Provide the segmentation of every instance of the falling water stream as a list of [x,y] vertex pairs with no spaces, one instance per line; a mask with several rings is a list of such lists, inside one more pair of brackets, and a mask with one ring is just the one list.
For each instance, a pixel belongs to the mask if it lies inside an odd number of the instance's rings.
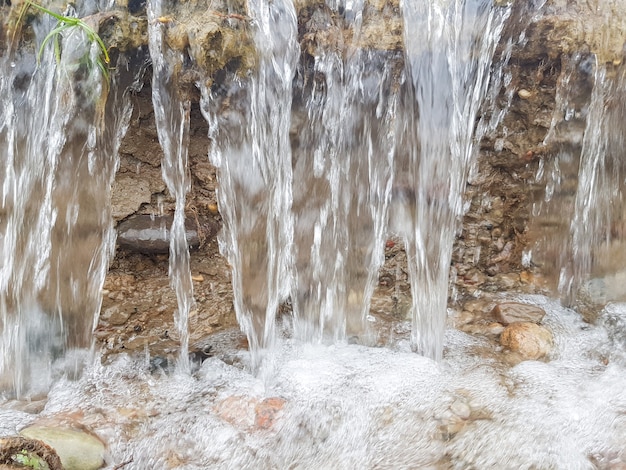
[[176,294],[178,308],[175,314],[175,321],[180,339],[180,350],[178,358],[178,370],[188,373],[190,369],[188,353],[189,345],[189,315],[194,303],[193,290],[189,260],[189,249],[186,236],[185,219],[185,207],[186,195],[190,187],[190,178],[188,166],[189,125],[190,100],[179,96],[180,90],[176,82],[176,70],[180,69],[184,59],[182,53],[173,51],[164,44],[163,26],[157,19],[167,14],[160,0],[156,0],[148,2],[149,38],[150,54],[152,58],[153,75],[152,86],[152,97],[154,105],[156,125],[160,143],[163,150],[162,171],[163,178],[171,195],[175,198],[175,208],[174,217],[170,231],[170,242],[169,275]]
[[[83,56],[97,57],[98,50],[77,31],[64,38],[66,47],[57,61],[51,49],[46,49],[39,64],[33,52],[23,51],[1,57],[0,100],[3,104],[0,120],[0,152],[3,156],[1,209],[2,215],[0,294],[0,386],[14,390],[17,396],[45,394],[55,373],[51,363],[69,351],[76,350],[76,356],[58,373],[76,372],[85,358],[77,352],[90,347],[101,304],[101,289],[115,245],[115,232],[112,225],[110,203],[110,189],[118,164],[117,151],[130,119],[130,108],[124,93],[130,84],[126,73],[122,72],[108,84],[98,67],[77,62]],[[50,24],[36,24],[37,36],[42,38]],[[127,68],[123,57],[118,66]]]
[[413,299],[413,318],[412,343],[419,353],[441,360],[445,324],[449,274],[453,242],[458,221],[464,212],[463,194],[474,154],[474,145],[481,137],[474,134],[475,122],[489,84],[489,75],[495,50],[509,12],[508,8],[496,6],[491,0],[481,1],[470,0],[462,2],[454,1],[432,2],[404,2],[403,7],[405,24],[413,26],[404,30],[409,75],[413,81],[418,108],[417,125],[407,131],[415,133],[406,156],[407,161],[398,163],[406,180],[411,199],[411,208],[403,219],[406,225],[402,232],[405,239]]
[[[175,208],[170,234],[169,277],[178,302],[174,316],[179,346],[176,374],[150,369],[150,359],[124,355],[88,362],[101,302],[101,291],[115,244],[110,201],[120,145],[132,114],[128,93],[135,85],[135,58],[116,51],[110,80],[86,58],[97,59],[100,50],[77,30],[64,33],[59,58],[47,47],[39,61],[34,51],[8,48],[0,60],[0,258],[0,408],[0,434],[12,434],[39,418],[20,409],[21,403],[48,395],[42,417],[63,423],[77,419],[106,442],[105,468],[373,468],[618,468],[626,463],[626,305],[615,302],[602,307],[593,326],[561,303],[538,295],[492,294],[481,308],[509,300],[542,307],[547,313],[542,323],[552,334],[552,351],[542,360],[521,360],[487,335],[471,335],[450,327],[461,315],[447,309],[453,246],[468,205],[464,196],[484,133],[495,131],[515,99],[507,62],[524,37],[510,38],[514,4],[489,0],[405,0],[395,6],[398,44],[372,46],[370,2],[334,0],[309,5],[309,38],[303,40],[298,8],[291,0],[250,0],[245,8],[232,1],[211,20],[234,28],[256,48],[252,65],[238,69],[232,63],[213,77],[197,61],[202,54],[190,28],[184,54],[167,38],[180,4],[163,0],[147,0],[152,102],[162,157],[162,176]],[[535,181],[546,188],[534,203],[530,234],[537,238],[522,258],[527,267],[553,265],[565,303],[572,306],[580,291],[609,280],[601,271],[615,253],[624,251],[623,161],[626,76],[619,64],[585,51],[562,57],[553,121],[543,145],[556,149],[557,158],[540,162]],[[188,159],[193,94],[180,83],[183,69],[193,76],[209,131],[208,161],[217,169],[219,211],[223,225],[218,246],[231,267],[235,314],[249,350],[233,347],[231,331],[212,335],[217,354],[193,368],[189,356],[190,321],[195,305],[185,221],[186,199],[192,183]],[[370,306],[387,247],[404,244],[411,301],[406,317],[396,318],[383,348]],[[38,45],[54,25],[43,17],[32,23]],[[525,6],[535,16],[545,2]],[[98,11],[90,3],[81,16]],[[545,227],[556,227],[559,242]]]

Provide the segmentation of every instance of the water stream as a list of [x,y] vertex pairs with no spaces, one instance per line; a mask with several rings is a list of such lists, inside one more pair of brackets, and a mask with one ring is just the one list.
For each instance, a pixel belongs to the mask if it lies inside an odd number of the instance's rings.
[[246,333],[253,355],[253,367],[258,367],[264,350],[270,349],[275,337],[275,320],[279,305],[290,294],[293,228],[290,208],[292,181],[291,154],[289,143],[289,120],[291,104],[291,85],[298,53],[295,10],[292,3],[284,1],[269,4],[256,0],[248,5],[255,24],[252,34],[256,43],[264,45],[258,58],[258,70],[245,79],[230,76],[218,87],[210,88],[204,81],[201,85],[203,114],[208,121],[213,142],[209,151],[211,162],[217,167],[220,184],[217,192],[223,223],[220,245],[232,268],[235,311],[242,331]]
[[624,209],[623,205],[624,167],[622,160],[624,133],[619,123],[624,115],[622,103],[625,91],[623,72],[611,64],[601,64],[595,55],[577,54],[568,61],[560,79],[555,117],[544,144],[558,148],[558,157],[548,164],[539,166],[537,180],[547,182],[543,200],[536,201],[534,209],[536,227],[547,227],[544,236],[539,238],[534,248],[536,256],[528,259],[550,266],[557,281],[557,288],[565,304],[574,305],[580,297],[599,303],[623,298],[621,263],[624,237]]
[[415,125],[406,130],[412,134],[404,161],[398,162],[410,199],[410,208],[402,218],[406,226],[401,233],[405,240],[413,299],[412,313],[413,317],[412,341],[417,352],[440,360],[443,349],[449,274],[453,243],[458,222],[465,210],[463,196],[472,160],[475,156],[474,144],[482,137],[474,134],[476,118],[488,88],[493,56],[506,20],[510,12],[507,8],[497,6],[491,1],[470,1],[404,2],[405,36],[408,75],[413,81],[418,110]]

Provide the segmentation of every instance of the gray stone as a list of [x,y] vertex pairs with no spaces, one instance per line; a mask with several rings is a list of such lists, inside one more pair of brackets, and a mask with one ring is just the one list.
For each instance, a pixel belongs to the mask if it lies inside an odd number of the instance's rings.
[[[118,236],[117,241],[120,247],[133,251],[144,253],[169,253],[170,243],[170,230],[173,220],[172,216],[161,216],[139,215],[128,218],[117,226]],[[219,229],[218,223],[212,219],[205,219],[201,220],[189,217],[185,219],[185,227],[187,242],[190,248],[196,248],[216,235]]]
[[517,322],[525,322],[540,323],[545,315],[545,311],[541,308],[536,306],[514,302],[505,302],[497,305],[492,309],[492,313],[498,322],[507,325]]
[[109,325],[118,326],[124,325],[130,316],[130,312],[126,312],[120,309],[120,307],[116,305],[108,308],[102,313],[102,320],[106,321]]
[[65,470],[96,470],[102,467],[104,463],[105,446],[99,439],[92,435],[74,429],[66,428],[34,425],[21,430],[20,434],[25,437],[32,439],[37,439],[42,441],[54,449],[59,456]]

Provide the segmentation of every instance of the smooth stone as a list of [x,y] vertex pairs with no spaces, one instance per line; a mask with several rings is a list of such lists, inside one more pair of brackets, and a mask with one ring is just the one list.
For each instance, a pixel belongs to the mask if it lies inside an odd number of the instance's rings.
[[105,445],[99,439],[92,435],[74,429],[55,427],[34,425],[21,430],[19,434],[31,439],[37,439],[42,441],[54,449],[60,458],[65,470],[96,470],[101,468],[104,464]]
[[508,326],[502,333],[500,338],[500,342],[502,346],[520,355],[523,360],[536,360],[544,357],[551,352],[553,344],[553,337],[550,331],[543,327],[531,322],[516,322]]
[[271,397],[265,399],[256,405],[255,410],[255,424],[258,429],[270,429],[276,421],[280,412],[286,403],[286,400],[280,397]]
[[[133,251],[149,254],[169,253],[170,245],[170,230],[174,218],[170,216],[137,215],[120,222],[117,228],[118,235],[117,240],[120,247]],[[185,218],[185,234],[189,248],[197,248],[206,240],[213,238],[219,230],[219,225],[213,220],[208,219],[200,221],[194,218]]]
[[545,315],[545,311],[541,308],[536,306],[514,302],[505,302],[497,305],[492,309],[492,313],[499,323],[507,325],[517,322],[523,322],[540,323]]

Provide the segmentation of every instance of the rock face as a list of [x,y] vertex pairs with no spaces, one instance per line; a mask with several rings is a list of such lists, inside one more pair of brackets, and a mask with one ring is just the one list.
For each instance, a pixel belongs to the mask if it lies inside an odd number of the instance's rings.
[[534,323],[526,322],[516,322],[508,326],[502,333],[500,339],[501,345],[519,354],[523,359],[530,360],[537,360],[545,357],[551,352],[553,344],[553,337],[549,330]]
[[[455,289],[460,300],[485,292],[521,289],[533,292],[537,271],[546,270],[542,266],[520,278],[523,251],[533,242],[533,231],[529,227],[533,203],[543,198],[546,189],[537,180],[538,171],[554,160],[559,149],[543,144],[557,114],[557,85],[568,80],[564,69],[575,54],[620,66],[626,28],[623,0],[547,0],[541,10],[533,11],[530,6],[540,2],[515,2],[506,38],[496,53],[496,58],[511,56],[503,75],[503,84],[482,114],[487,122],[492,111],[509,107],[498,127],[481,141],[476,173],[468,183],[466,193],[468,209],[454,247],[453,266]],[[160,239],[156,249],[151,241],[139,243],[132,218],[173,212],[173,202],[160,177],[161,152],[156,133],[148,78],[142,90],[129,95],[135,106],[129,129],[120,149],[120,167],[113,189],[113,214],[118,226],[120,244],[128,249],[118,251],[109,274],[102,318],[109,319],[119,335],[109,346],[114,350],[126,348],[137,335],[136,325],[141,324],[151,346],[161,338],[169,339],[174,328],[159,317],[158,327],[146,328],[148,321],[175,310],[175,300],[167,288],[166,239]],[[156,21],[162,24],[167,45],[184,56],[175,85],[192,101],[189,157],[192,186],[188,196],[188,217],[196,214],[219,223],[215,193],[217,183],[214,169],[208,162],[208,127],[200,111],[196,82],[203,77],[216,95],[227,92],[224,83],[246,75],[259,63],[246,2],[216,0],[208,10],[205,2],[190,1],[168,2],[171,12]],[[297,0],[298,38],[301,48],[300,79],[309,86],[317,82],[309,65],[328,50],[340,50],[353,39],[343,13],[318,0]],[[192,270],[198,280],[194,286],[199,312],[197,324],[209,322],[212,329],[235,323],[230,303],[232,296],[228,271],[215,243],[192,254]],[[146,52],[148,22],[143,1],[116,0],[111,11],[90,16],[90,21],[112,52]],[[368,0],[365,4],[357,46],[393,58],[402,69],[404,25],[398,0]],[[387,251],[381,286],[373,303],[398,318],[404,318],[410,304],[404,252],[400,248]],[[29,28],[16,28],[21,2],[0,1],[0,53],[7,48],[7,37],[23,31],[23,43],[32,40]],[[540,321],[541,313],[524,311],[522,307],[503,307],[493,312],[503,324]],[[576,100],[587,104],[593,81],[584,77],[573,83]],[[581,127],[580,133],[567,134],[567,144],[580,153],[583,118],[571,121]],[[564,175],[564,186],[577,180],[576,173]],[[112,340],[110,328],[98,338]],[[535,231],[545,233],[549,220]],[[225,108],[237,98],[224,100]]]
[[60,428],[35,425],[24,429],[19,433],[30,439],[37,439],[42,441],[54,449],[59,456],[65,470],[97,470],[103,466],[105,449],[104,445],[100,440],[93,436],[77,430],[66,428]]
[[517,322],[523,322],[540,323],[545,315],[545,311],[541,308],[536,306],[514,302],[505,302],[497,305],[493,308],[492,313],[498,322],[507,325]]

